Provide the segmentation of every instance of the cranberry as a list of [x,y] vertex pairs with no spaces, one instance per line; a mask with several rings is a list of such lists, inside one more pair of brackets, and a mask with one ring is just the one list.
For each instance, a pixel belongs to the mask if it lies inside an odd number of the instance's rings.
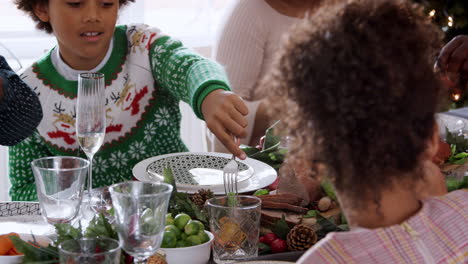
[[259,241],[268,245],[269,245],[275,240],[279,238],[273,233],[269,233],[264,236],[263,237],[263,241]]
[[270,246],[273,253],[279,253],[286,252],[287,250],[287,245],[286,241],[278,238],[279,239],[276,239],[272,242],[271,242]]

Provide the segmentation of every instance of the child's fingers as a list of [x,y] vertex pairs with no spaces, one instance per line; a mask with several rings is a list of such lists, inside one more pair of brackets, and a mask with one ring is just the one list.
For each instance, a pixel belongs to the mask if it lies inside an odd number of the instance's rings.
[[229,115],[232,119],[235,122],[239,125],[244,128],[247,127],[248,123],[247,120],[244,115],[243,115],[239,112],[235,110],[234,110],[230,112]]
[[247,132],[246,128],[240,125],[235,120],[228,118],[226,119],[219,119],[221,120],[221,124],[225,129],[228,132],[237,137],[243,138],[247,136]]
[[246,154],[241,150],[240,149],[238,145],[235,141],[232,135],[231,135],[227,132],[219,125],[215,125],[211,130],[228,150],[237,157],[243,160],[244,159],[246,158]]
[[244,116],[248,114],[249,112],[248,108],[243,101],[239,96],[235,96],[234,98],[233,96],[233,103],[237,111],[238,111]]

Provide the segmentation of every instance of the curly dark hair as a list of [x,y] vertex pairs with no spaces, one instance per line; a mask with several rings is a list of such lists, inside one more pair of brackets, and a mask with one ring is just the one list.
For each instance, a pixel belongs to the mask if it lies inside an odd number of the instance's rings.
[[397,0],[356,0],[344,5],[324,6],[316,14],[295,27],[286,39],[271,72],[262,82],[262,89],[270,94],[267,100],[271,115],[281,116],[284,129],[293,139],[288,160],[289,164],[308,166],[316,172],[313,177],[329,177],[338,192],[352,201],[357,208],[365,205],[361,202],[365,197],[380,205],[380,191],[392,187],[395,180],[406,180],[410,183],[423,178],[421,171],[421,158],[434,131],[435,119],[434,115],[440,102],[442,86],[434,74],[432,66],[437,52],[441,48],[442,33],[413,5]]
[[[51,27],[50,23],[46,22],[42,22],[35,14],[34,11],[34,7],[37,5],[47,5],[49,1],[47,0],[15,0],[15,3],[18,9],[22,10],[30,16],[36,24],[37,29],[46,31],[48,33],[52,33],[53,31],[52,27]],[[131,2],[135,2],[135,0],[119,0],[119,4],[121,8],[123,6]]]

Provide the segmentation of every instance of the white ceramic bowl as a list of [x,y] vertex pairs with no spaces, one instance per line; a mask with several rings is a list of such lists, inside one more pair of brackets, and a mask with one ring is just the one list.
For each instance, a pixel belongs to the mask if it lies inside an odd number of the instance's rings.
[[[23,255],[18,255],[14,256],[0,256],[0,263],[3,264],[17,264],[22,263],[23,257]],[[40,245],[45,246],[50,245],[51,241],[48,237],[39,235],[35,235],[36,240]],[[32,235],[28,234],[19,234],[20,238],[25,241],[33,241]]]
[[205,230],[210,239],[208,242],[198,245],[189,247],[177,248],[161,248],[166,254],[166,259],[168,264],[204,264],[208,263],[210,257],[211,251],[211,244],[214,238],[213,234]]

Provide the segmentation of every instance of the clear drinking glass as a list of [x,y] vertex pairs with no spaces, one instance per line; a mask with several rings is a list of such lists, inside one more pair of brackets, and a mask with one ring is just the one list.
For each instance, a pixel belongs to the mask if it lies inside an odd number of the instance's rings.
[[84,159],[76,157],[58,157],[47,157],[34,160],[31,164],[35,179],[37,194],[42,214],[49,224],[62,223],[68,223],[76,217],[79,211],[89,162]]
[[104,78],[104,74],[95,72],[79,73],[78,84],[77,111],[76,114],[76,131],[79,144],[86,155],[90,163],[89,167],[88,182],[88,197],[91,204],[92,199],[92,164],[94,155],[99,149],[104,141],[106,124],[105,93]]
[[108,238],[82,238],[78,240],[69,240],[62,242],[59,246],[59,253],[60,263],[65,264],[119,264],[120,262],[121,249],[118,241]]
[[232,206],[229,201],[233,198],[235,202],[236,197],[225,197],[216,197],[209,200],[205,206],[209,216],[210,229],[215,238],[213,244],[213,255],[215,263],[229,263],[238,262],[258,255],[258,245],[260,224],[261,208],[261,199],[251,196],[237,196],[237,206]]
[[144,263],[146,259],[156,253],[161,245],[167,210],[170,197],[172,190],[172,186],[168,184],[162,183],[140,182],[134,181],[115,184],[110,187],[113,207],[115,211],[116,227],[124,251],[135,258],[135,263]]

